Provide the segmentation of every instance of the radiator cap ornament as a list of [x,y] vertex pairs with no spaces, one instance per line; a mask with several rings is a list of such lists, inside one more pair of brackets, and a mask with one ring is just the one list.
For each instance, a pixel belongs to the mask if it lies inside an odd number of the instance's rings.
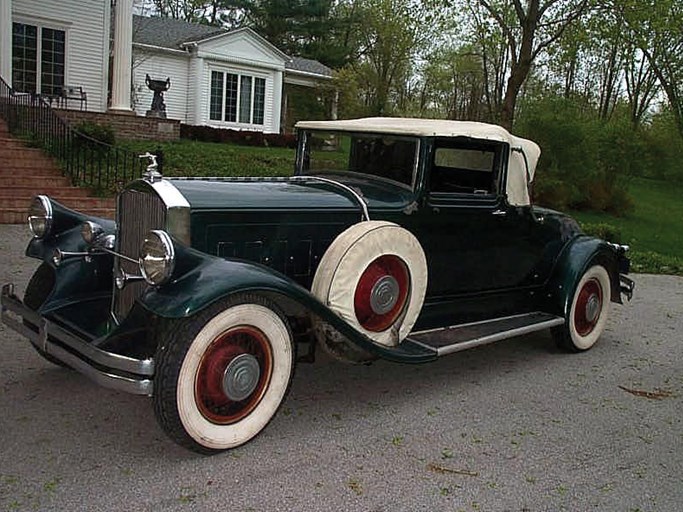
[[156,182],[162,179],[161,173],[157,171],[158,165],[157,160],[157,156],[148,152],[144,153],[146,154],[139,155],[139,159],[147,158],[149,163],[148,164],[146,170],[143,174],[143,179],[152,183]]

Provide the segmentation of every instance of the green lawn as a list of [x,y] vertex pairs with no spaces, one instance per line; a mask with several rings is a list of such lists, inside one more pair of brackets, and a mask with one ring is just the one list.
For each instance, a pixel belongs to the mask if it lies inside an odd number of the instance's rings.
[[[683,185],[638,178],[633,178],[630,183],[630,191],[635,203],[635,210],[626,217],[617,217],[606,214],[583,212],[569,212],[583,224],[608,224],[620,233],[620,242],[630,244],[634,271],[643,272],[668,273],[683,275]],[[136,142],[124,142],[121,146],[138,153],[155,152],[158,146],[163,150],[165,157],[164,176],[279,176],[292,174],[295,154],[293,149],[240,146],[226,143],[210,143],[182,140],[162,143]]]
[[617,217],[606,214],[586,212],[572,212],[573,216],[582,223],[608,223],[621,233],[621,242],[631,245],[634,270],[646,272],[674,273],[683,275],[683,184],[658,181],[641,178],[633,178],[630,183],[629,190],[635,204],[634,212],[624,217]]
[[119,145],[124,148],[141,154],[147,151],[156,153],[158,147],[162,149],[164,156],[164,166],[163,175],[170,176],[274,176],[291,175],[294,170],[294,150],[285,148],[271,148],[242,146],[226,143],[213,143],[182,140],[170,142],[127,141]]

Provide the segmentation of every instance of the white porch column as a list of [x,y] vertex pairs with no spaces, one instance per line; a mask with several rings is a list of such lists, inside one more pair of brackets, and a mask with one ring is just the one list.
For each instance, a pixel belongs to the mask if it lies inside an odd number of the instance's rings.
[[0,0],[0,76],[12,87],[12,77],[11,75],[12,67],[11,63],[12,59],[12,0]]
[[116,0],[114,32],[113,73],[112,80],[112,99],[110,109],[120,111],[131,112],[131,90],[132,56],[132,24],[133,0]]

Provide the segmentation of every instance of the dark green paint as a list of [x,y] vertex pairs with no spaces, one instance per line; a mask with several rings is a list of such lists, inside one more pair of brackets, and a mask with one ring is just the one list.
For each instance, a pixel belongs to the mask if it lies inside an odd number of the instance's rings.
[[[87,252],[87,246],[81,235],[81,225],[87,220],[101,224],[106,234],[114,234],[116,224],[111,220],[88,216],[67,208],[56,202],[51,200],[53,211],[53,224],[49,234],[43,239],[32,238],[26,250],[26,255],[41,260],[55,270],[55,287],[41,308],[41,313],[46,314],[83,301],[87,302],[94,296],[106,295],[111,296],[113,259],[109,254],[94,255],[89,261],[81,257],[64,259],[57,268],[52,259],[54,251],[58,248],[65,252]],[[91,308],[86,305],[83,311],[84,316],[92,313]]]
[[398,347],[391,349],[375,344],[368,338],[354,329],[319,301],[306,289],[294,283],[287,277],[267,267],[244,261],[216,258],[176,244],[177,256],[180,267],[179,277],[172,279],[170,283],[156,288],[148,287],[139,300],[141,305],[154,315],[169,318],[181,318],[191,316],[213,303],[234,294],[250,292],[273,295],[276,300],[286,299],[293,301],[330,324],[342,334],[361,347],[378,356],[392,361],[418,363],[432,360],[437,356],[431,351],[418,352],[413,348]]
[[[579,277],[593,261],[601,261],[609,270],[613,285],[613,300],[620,300],[617,250],[602,241],[580,235],[578,225],[567,216],[549,209],[510,206],[502,194],[429,193],[429,168],[435,140],[424,137],[419,146],[419,163],[415,171],[415,191],[377,177],[336,171],[322,176],[339,181],[357,191],[367,203],[371,219],[392,221],[411,231],[421,243],[428,258],[429,278],[427,297],[415,329],[426,329],[536,310],[565,315]],[[168,284],[145,290],[138,303],[151,315],[168,319],[192,316],[214,302],[237,293],[263,293],[279,301],[292,302],[323,319],[360,347],[383,358],[403,362],[424,362],[435,358],[435,353],[401,346],[393,348],[379,346],[354,329],[312,295],[309,290],[319,261],[337,235],[361,219],[361,208],[348,190],[310,178],[295,179],[215,180],[171,180],[191,205],[191,248],[175,241],[177,258],[174,274]],[[57,270],[57,286],[42,311],[57,314],[80,310],[97,318],[103,317],[112,289],[112,257],[98,255],[90,263],[80,258],[65,261]],[[112,234],[116,226],[110,221],[93,219],[55,204],[54,235],[30,243],[26,254],[42,259],[54,267],[50,257],[57,246],[66,251],[85,251],[79,227],[86,220],[96,220]],[[145,320],[143,314],[113,329],[111,336],[139,331]],[[506,168],[504,160],[496,182],[499,190],[505,182]]]

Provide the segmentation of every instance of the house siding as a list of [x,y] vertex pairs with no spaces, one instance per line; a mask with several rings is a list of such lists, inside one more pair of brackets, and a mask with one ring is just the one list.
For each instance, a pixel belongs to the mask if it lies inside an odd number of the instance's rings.
[[[97,0],[65,0],[38,2],[34,0],[14,0],[12,7],[12,21],[45,27],[66,30],[66,40],[65,85],[82,86],[87,95],[88,110],[103,112],[107,107],[107,86],[109,51],[108,46],[110,35],[110,18],[109,1]],[[74,109],[79,106],[68,105]]]
[[184,123],[189,122],[188,112],[190,93],[188,78],[190,63],[189,54],[185,55],[145,49],[134,48],[133,57],[133,71],[134,109],[138,115],[144,116],[151,106],[153,93],[144,82],[148,73],[153,80],[165,80],[169,77],[171,82],[170,89],[164,93],[164,101],[166,105],[167,118],[179,120]]

